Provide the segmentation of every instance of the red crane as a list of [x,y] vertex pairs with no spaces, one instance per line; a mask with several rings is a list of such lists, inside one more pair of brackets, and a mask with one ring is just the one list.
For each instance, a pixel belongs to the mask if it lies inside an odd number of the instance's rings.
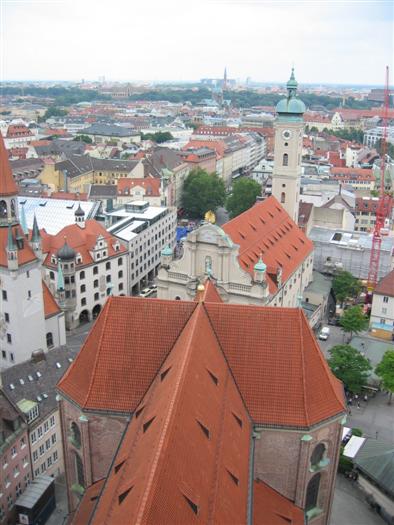
[[387,138],[388,113],[389,109],[389,67],[386,65],[386,76],[384,94],[383,129],[381,145],[380,187],[379,198],[376,214],[376,219],[373,234],[372,247],[370,259],[370,263],[368,277],[368,293],[371,294],[377,283],[378,277],[382,238],[382,233],[381,231],[385,224],[385,220],[392,207],[392,196],[385,193],[385,174],[386,160]]

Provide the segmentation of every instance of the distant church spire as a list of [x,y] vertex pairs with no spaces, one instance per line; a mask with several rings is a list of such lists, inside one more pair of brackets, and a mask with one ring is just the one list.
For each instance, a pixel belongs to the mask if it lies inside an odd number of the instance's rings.
[[27,222],[26,218],[25,209],[23,205],[21,205],[20,210],[20,225],[25,236],[28,235],[28,231]]
[[223,85],[223,89],[227,89],[227,70],[226,66],[224,70]]

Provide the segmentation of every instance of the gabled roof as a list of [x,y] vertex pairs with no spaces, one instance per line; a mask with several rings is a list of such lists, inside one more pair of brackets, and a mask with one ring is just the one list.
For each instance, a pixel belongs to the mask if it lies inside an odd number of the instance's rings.
[[[18,262],[19,266],[35,261],[37,259],[34,253],[27,240],[24,240],[23,248],[17,250]],[[6,252],[8,237],[8,228],[0,228],[0,266],[6,267],[8,266],[7,257],[7,252]],[[23,231],[19,225],[12,226],[12,235],[15,240],[17,234],[19,236],[24,237]]]
[[11,169],[8,154],[4,144],[4,140],[0,133],[0,196],[6,196],[17,195],[18,191],[17,186],[14,180]]
[[268,269],[267,276],[270,292],[274,294],[277,290],[275,276],[279,267],[282,267],[282,282],[286,281],[313,250],[313,244],[291,218],[275,198],[272,196],[256,204],[243,213],[222,226],[223,230],[229,235],[232,241],[240,246],[239,253],[239,261],[242,268],[252,274],[254,266],[261,256]]
[[146,192],[146,196],[156,197],[160,197],[160,190],[161,182],[159,178],[155,178],[151,176],[152,177],[138,178],[122,178],[118,180],[117,186],[118,194],[121,195],[128,195],[134,187],[140,187],[144,188]]
[[394,270],[393,270],[380,280],[374,290],[374,294],[377,294],[387,296],[394,297]]
[[102,236],[107,245],[108,256],[120,255],[127,252],[126,248],[119,244],[119,250],[115,252],[114,245],[118,242],[117,238],[110,234],[100,223],[93,219],[85,220],[85,227],[82,228],[75,223],[65,227],[55,235],[50,235],[44,230],[41,231],[42,239],[42,249],[46,256],[44,260],[44,265],[50,267],[57,266],[51,260],[52,255],[56,255],[58,251],[64,244],[66,238],[68,246],[81,255],[82,260],[77,265],[84,265],[95,264],[90,252],[95,247],[98,237]]
[[59,390],[83,409],[119,412],[133,412],[137,408],[164,360],[175,347],[184,327],[190,322],[194,311],[202,305],[211,323],[203,328],[214,334],[224,354],[250,414],[255,423],[306,428],[343,412],[343,394],[342,385],[331,373],[302,311],[298,309],[248,306],[204,301],[200,302],[174,301],[125,297],[110,297],[72,367],[59,383]]
[[44,308],[45,320],[61,312],[61,310],[51,292],[48,287],[44,281],[42,281],[43,296]]
[[240,395],[226,363],[203,306],[199,304],[192,314],[187,324],[181,332],[170,354],[162,365],[131,421],[111,469],[101,496],[90,524],[100,524],[107,521],[114,524],[121,523],[145,524],[162,523],[245,523],[247,515],[249,455],[251,425]]

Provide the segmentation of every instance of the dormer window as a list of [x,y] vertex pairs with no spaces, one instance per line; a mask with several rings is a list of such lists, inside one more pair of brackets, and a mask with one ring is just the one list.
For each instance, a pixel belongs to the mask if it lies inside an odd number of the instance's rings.
[[57,260],[55,256],[53,254],[51,257],[51,263],[53,264],[57,264]]

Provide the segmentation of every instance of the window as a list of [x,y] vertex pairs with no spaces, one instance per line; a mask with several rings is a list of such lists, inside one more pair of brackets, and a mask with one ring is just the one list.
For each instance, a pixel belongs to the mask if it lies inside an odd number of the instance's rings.
[[98,274],[98,266],[94,266],[93,269],[93,274],[96,275]]
[[389,297],[388,296],[384,296],[383,298],[383,302],[386,303],[388,303]]
[[80,430],[78,426],[75,422],[72,422],[71,425],[71,439],[72,443],[75,447],[80,448],[81,446],[81,434]]
[[285,203],[286,197],[286,196],[285,192],[282,192],[281,195],[281,203]]
[[12,338],[11,334],[7,333],[7,342],[11,344],[12,342]]
[[54,451],[53,456],[53,462],[56,462],[58,459],[58,451],[56,451],[58,450]]
[[79,485],[83,487],[85,486],[84,473],[82,460],[79,455],[75,453],[75,462],[76,480]]
[[309,482],[307,489],[305,508],[306,512],[310,510],[317,507],[318,501],[318,497],[320,484],[321,474],[317,472],[312,478]]
[[120,258],[118,260],[118,266],[121,266],[123,264],[123,260],[124,259]]
[[123,289],[123,283],[120,283],[119,286],[119,291],[122,291]]
[[109,283],[111,282],[111,275],[107,275],[106,278],[106,282]]
[[26,441],[25,437],[22,437],[20,441],[20,448],[23,449],[26,445]]
[[52,464],[52,457],[48,457],[47,460],[47,467],[49,468]]
[[28,464],[28,456],[24,456],[23,460],[22,461],[24,469]]
[[44,463],[46,462],[42,463],[41,468],[41,473],[44,473],[46,470],[46,463]]
[[99,294],[97,291],[94,295],[94,300],[97,301],[99,300]]
[[79,275],[80,280],[86,279],[85,278],[85,271],[81,271]]
[[284,154],[283,155],[283,160],[282,165],[284,166],[288,166],[288,154],[286,153]]
[[55,279],[55,275],[53,271],[50,271],[49,275],[51,280],[54,280]]
[[43,430],[41,426],[37,428],[38,439],[40,439],[41,438],[43,434]]
[[14,477],[15,479],[18,475],[19,477],[20,470],[19,472],[19,467],[18,465],[14,467],[13,472]]
[[11,455],[13,459],[17,454],[17,450],[15,446],[14,445],[11,449]]
[[51,427],[55,426],[55,416],[51,416],[50,421],[50,425]]
[[2,290],[2,299],[5,301],[7,301],[7,292],[6,290]]
[[82,298],[81,301],[81,306],[85,306],[86,304],[86,298]]
[[123,276],[123,271],[119,271],[118,274],[118,278],[122,278]]
[[34,474],[35,478],[36,477],[38,476],[40,472],[39,469],[35,469]]
[[93,284],[94,288],[97,288],[99,286],[99,282],[98,279],[95,279]]
[[47,451],[51,446],[51,440],[49,439],[47,439],[45,443],[45,447]]
[[386,315],[387,313],[387,308],[382,308],[382,314]]
[[31,443],[34,444],[37,440],[36,433],[35,431],[31,433]]
[[32,295],[30,290],[28,290],[28,299],[31,299]]
[[52,348],[54,345],[53,338],[53,334],[50,332],[49,331],[46,335],[46,339],[47,345],[48,348]]
[[40,445],[39,450],[39,452],[40,456],[44,455],[45,451],[45,449],[44,445]]
[[82,286],[81,284],[80,291],[82,293],[86,292],[86,286],[84,283]]
[[7,456],[5,455],[3,459],[3,469],[7,468],[8,464]]
[[38,452],[36,449],[33,453],[33,460],[35,463],[38,459]]
[[112,263],[108,262],[106,264],[106,270],[110,270],[111,268],[111,264]]
[[52,445],[54,445],[56,443],[57,439],[56,433],[52,435],[51,438]]
[[320,443],[314,449],[312,453],[310,461],[312,467],[319,467],[324,459],[326,448],[324,444]]

